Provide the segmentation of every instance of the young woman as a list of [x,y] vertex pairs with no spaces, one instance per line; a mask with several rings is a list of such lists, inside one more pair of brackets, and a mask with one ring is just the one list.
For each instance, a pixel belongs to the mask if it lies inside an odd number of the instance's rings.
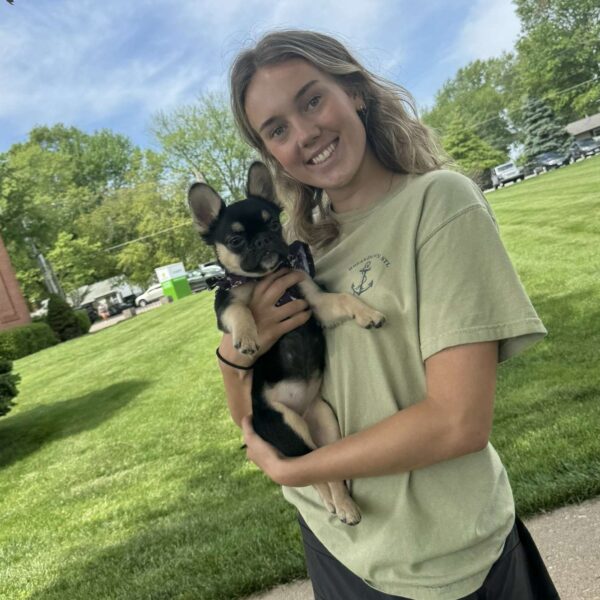
[[[316,279],[330,291],[350,291],[387,316],[385,327],[371,332],[346,324],[326,332],[327,364],[322,393],[337,415],[343,439],[299,458],[285,459],[253,432],[249,421],[251,372],[220,363],[232,418],[243,428],[249,458],[283,488],[286,499],[298,508],[308,567],[316,598],[331,600],[406,598],[418,600],[455,600],[461,598],[505,600],[551,599],[558,597],[527,531],[515,516],[514,503],[505,468],[488,440],[492,424],[497,365],[543,337],[547,333],[524,291],[500,239],[492,210],[476,186],[462,175],[441,169],[443,162],[429,131],[417,119],[407,92],[369,72],[335,39],[311,31],[284,31],[267,34],[254,48],[240,53],[231,69],[232,106],[241,132],[271,167],[280,187],[290,199],[290,224],[295,236],[308,241],[316,255]],[[302,276],[292,272],[277,272],[258,284],[252,305],[260,333],[262,353],[280,336],[308,319],[307,304],[299,300],[275,308],[275,301]],[[356,527],[345,526],[327,513],[311,484],[346,479],[364,518]],[[252,361],[236,352],[226,334],[218,350],[231,363],[248,368]]]

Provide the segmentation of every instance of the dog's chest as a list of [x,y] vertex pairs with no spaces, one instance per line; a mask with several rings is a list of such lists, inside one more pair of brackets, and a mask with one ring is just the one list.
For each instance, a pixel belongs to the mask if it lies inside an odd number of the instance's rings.
[[283,404],[298,414],[303,416],[315,398],[319,394],[321,383],[321,378],[314,378],[309,380],[284,380],[272,386],[265,386],[264,392],[264,396],[269,404],[279,403]]

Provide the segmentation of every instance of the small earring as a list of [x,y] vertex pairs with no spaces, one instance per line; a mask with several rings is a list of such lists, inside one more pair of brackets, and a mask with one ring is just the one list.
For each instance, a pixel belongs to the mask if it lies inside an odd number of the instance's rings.
[[366,120],[367,116],[367,108],[365,104],[358,109],[357,108],[357,112],[359,116],[363,122]]

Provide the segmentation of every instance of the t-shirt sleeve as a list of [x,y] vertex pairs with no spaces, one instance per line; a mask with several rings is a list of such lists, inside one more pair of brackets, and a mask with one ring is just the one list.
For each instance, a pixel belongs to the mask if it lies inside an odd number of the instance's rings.
[[524,289],[501,240],[495,219],[482,198],[478,203],[468,203],[454,214],[445,218],[423,241],[417,252],[417,276],[420,344],[423,361],[444,348],[469,343],[499,340],[499,363],[510,358],[544,337],[547,332]]

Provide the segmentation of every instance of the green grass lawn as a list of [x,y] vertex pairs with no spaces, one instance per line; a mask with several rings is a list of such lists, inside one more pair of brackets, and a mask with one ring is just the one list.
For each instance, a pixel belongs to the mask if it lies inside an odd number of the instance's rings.
[[[210,294],[203,293],[17,361],[14,368],[23,377],[17,406],[0,421],[0,598],[48,600],[111,599],[232,599],[304,575],[303,555],[293,510],[281,497],[280,490],[245,460],[238,430],[230,421],[213,352],[218,342]],[[500,368],[493,441],[508,468],[520,512],[527,514],[600,494],[600,360],[600,243],[600,156],[489,194],[504,240],[531,297],[550,334],[545,341]]]

